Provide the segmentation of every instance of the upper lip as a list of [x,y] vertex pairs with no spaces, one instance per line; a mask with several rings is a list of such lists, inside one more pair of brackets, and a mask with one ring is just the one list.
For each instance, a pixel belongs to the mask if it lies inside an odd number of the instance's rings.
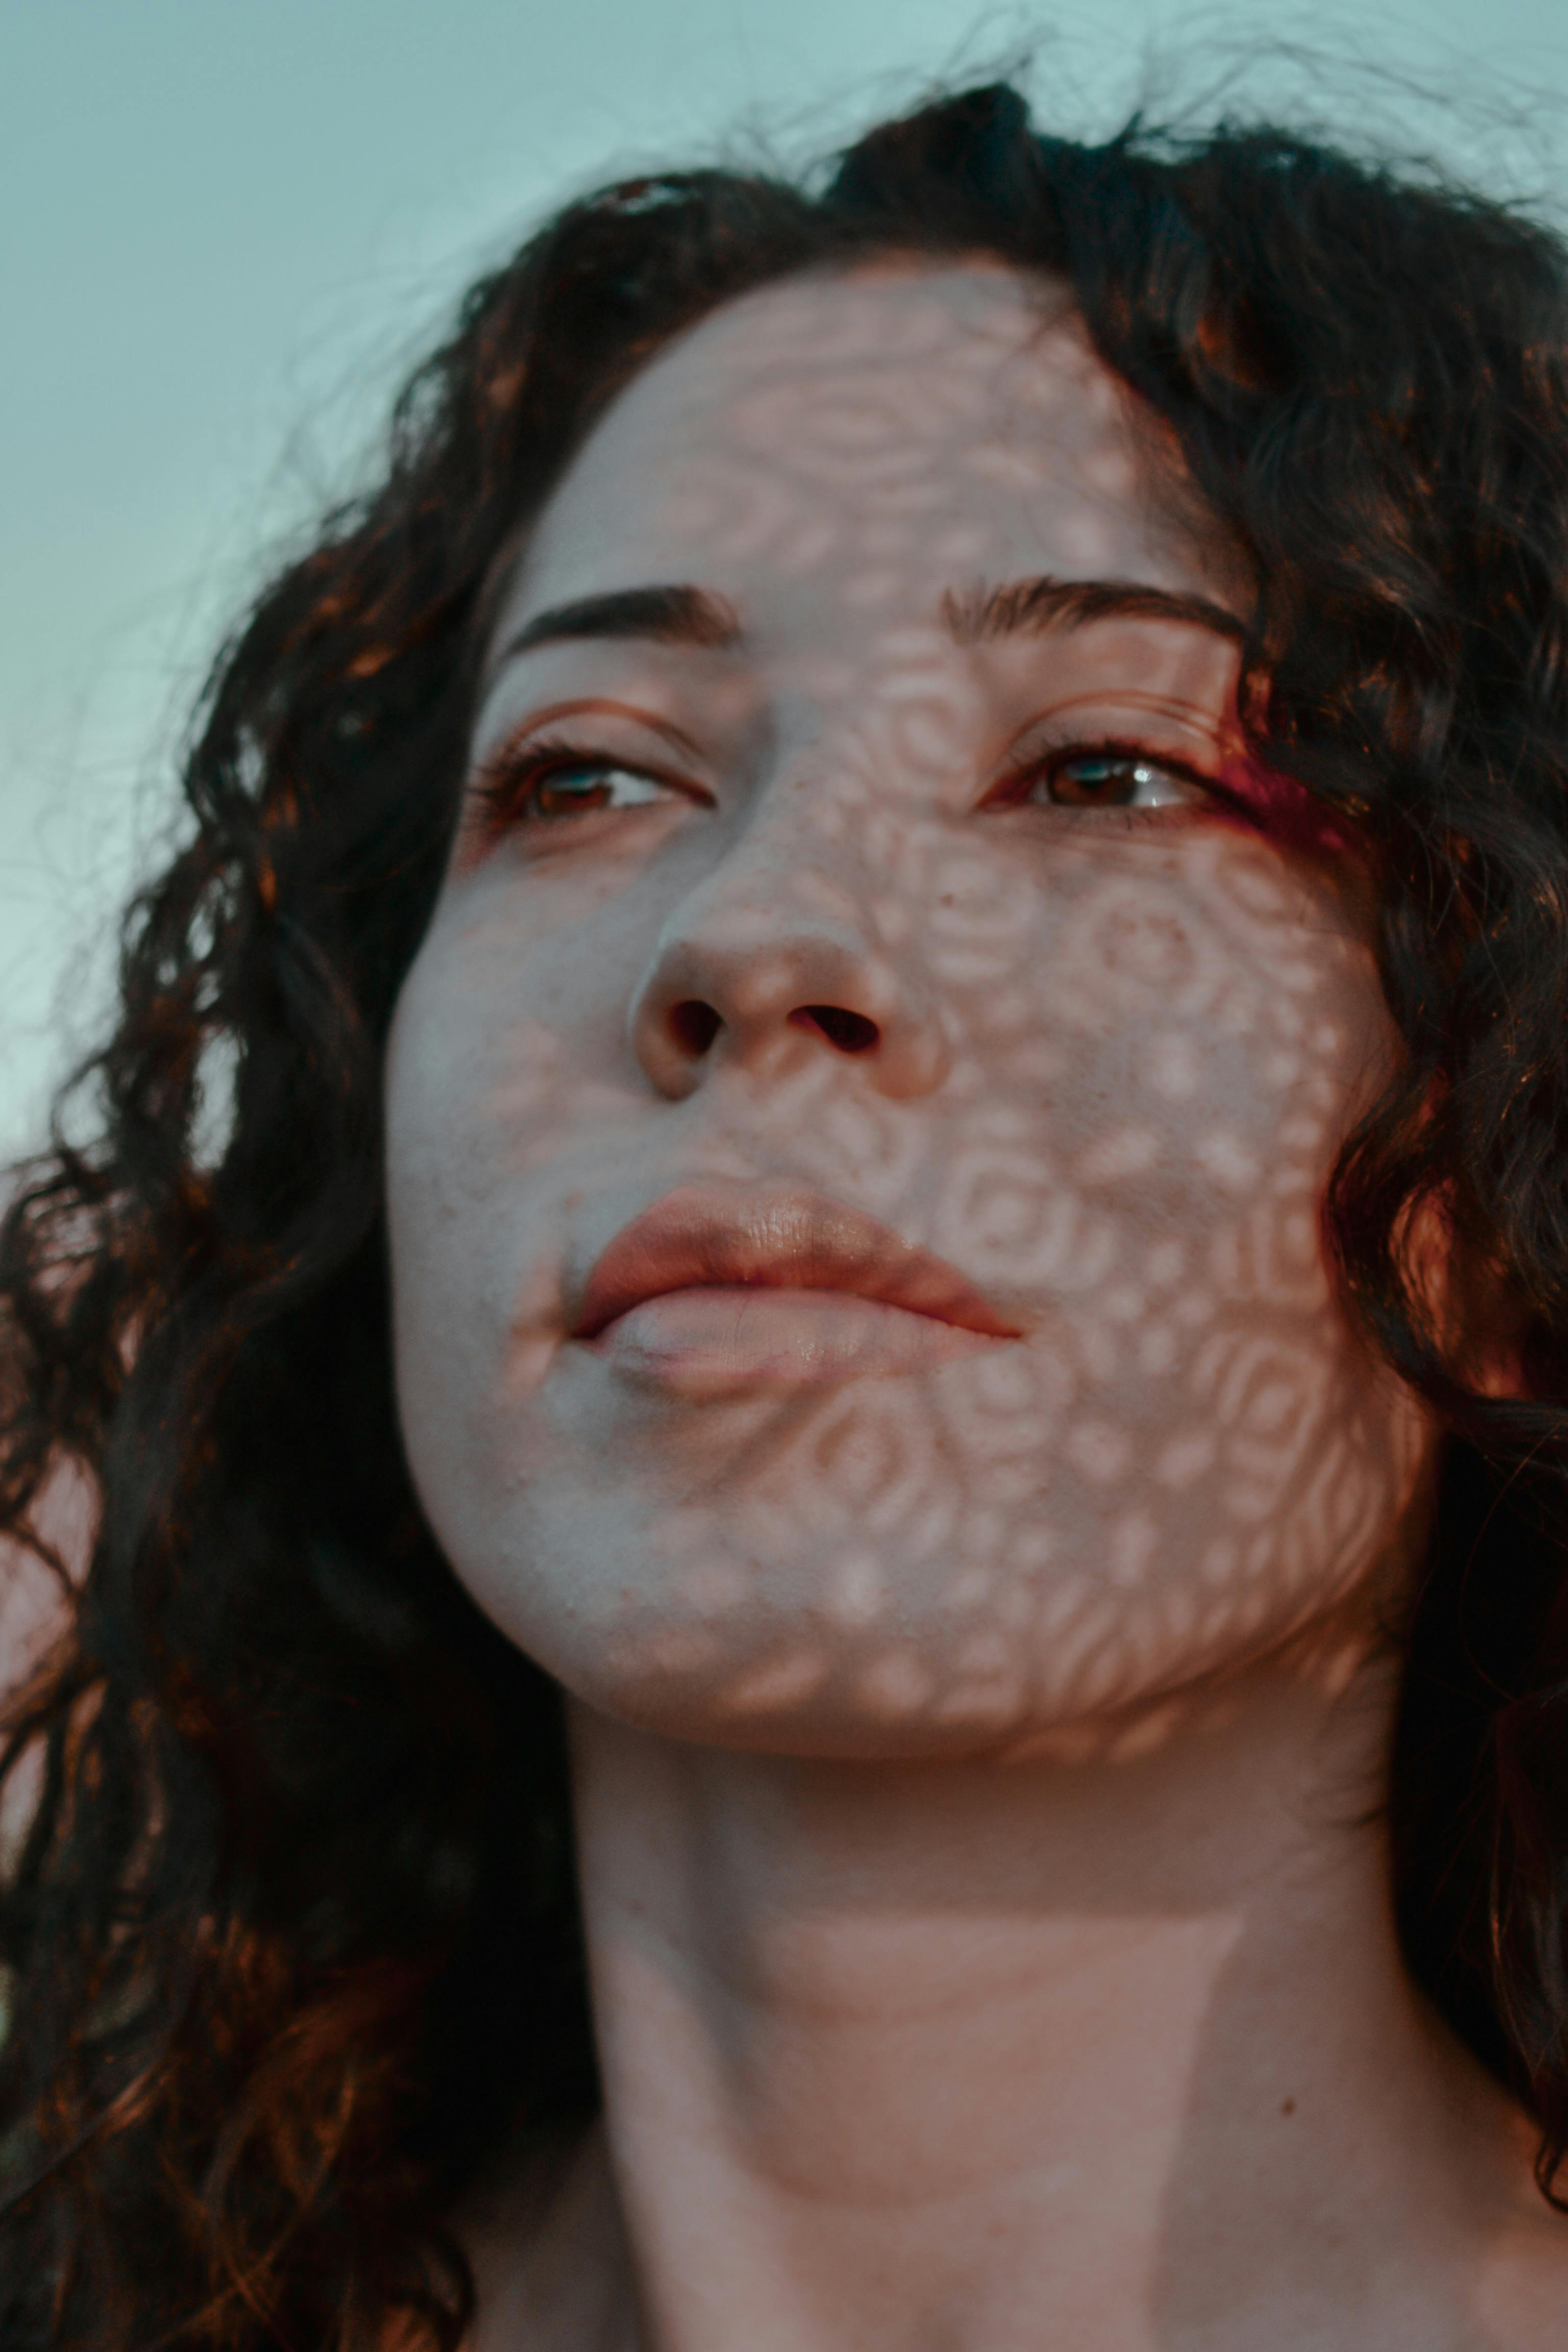
[[1017,1337],[1019,1329],[948,1263],[908,1243],[877,1220],[826,1196],[794,1188],[756,1187],[736,1196],[692,1185],[672,1192],[622,1229],[604,1250],[589,1275],[571,1328],[574,1338],[591,1339],[620,1316],[649,1298],[679,1289],[711,1286],[768,1286],[851,1293],[993,1337]]

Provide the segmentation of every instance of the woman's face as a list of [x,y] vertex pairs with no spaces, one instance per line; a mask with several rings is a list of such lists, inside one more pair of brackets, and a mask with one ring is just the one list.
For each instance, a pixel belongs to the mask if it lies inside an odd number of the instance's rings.
[[908,264],[793,280],[724,307],[639,374],[591,436],[530,539],[492,638],[462,829],[428,934],[403,990],[389,1054],[389,1177],[398,1394],[417,1491],[458,1577],[510,1636],[593,1706],[683,1738],[823,1754],[902,1756],[1027,1744],[1194,1685],[1335,1610],[1395,1542],[1428,1450],[1419,1413],[1354,1342],[1324,1276],[1317,1203],[1337,1149],[1393,1045],[1345,862],[1290,793],[1247,769],[1235,721],[1237,593],[1213,544],[1178,517],[1166,463],[1054,289],[992,266]]

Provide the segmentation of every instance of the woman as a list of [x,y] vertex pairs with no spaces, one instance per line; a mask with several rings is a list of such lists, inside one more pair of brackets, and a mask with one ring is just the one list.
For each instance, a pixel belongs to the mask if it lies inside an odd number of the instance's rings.
[[1563,249],[1526,219],[1263,129],[1082,147],[1034,134],[1016,92],[989,88],[873,131],[820,194],[716,172],[633,182],[571,206],[487,282],[399,404],[385,476],[269,588],[220,658],[186,770],[195,830],[130,919],[119,1029],[94,1066],[100,1128],[32,1171],[7,1223],[9,1528],[37,1545],[44,1479],[85,1471],[99,1520],[68,1634],[13,1708],[9,1768],[31,1811],[8,1892],[6,2346],[962,2347],[1546,2346],[1568,2290],[1563,1348],[1568,1328],[1568,699]]

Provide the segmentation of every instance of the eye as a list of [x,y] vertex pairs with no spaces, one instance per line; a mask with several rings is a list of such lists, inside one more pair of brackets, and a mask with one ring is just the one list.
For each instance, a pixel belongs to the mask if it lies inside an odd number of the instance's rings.
[[1148,808],[1191,803],[1202,790],[1201,782],[1177,763],[1159,761],[1142,750],[1105,746],[1092,749],[1074,749],[1057,753],[1032,768],[1024,788],[1016,796],[1015,803],[1083,807]]
[[607,755],[537,744],[526,750],[505,755],[486,772],[478,789],[495,822],[508,824],[550,823],[605,811],[614,813],[646,806],[674,797],[674,788]]

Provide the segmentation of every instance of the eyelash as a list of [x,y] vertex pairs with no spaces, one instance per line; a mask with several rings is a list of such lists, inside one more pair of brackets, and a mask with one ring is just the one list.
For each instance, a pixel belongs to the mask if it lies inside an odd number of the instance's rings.
[[[472,792],[482,810],[484,830],[492,835],[522,824],[563,824],[594,810],[529,811],[527,801],[553,777],[574,771],[620,772],[672,793],[679,789],[659,774],[584,743],[559,738],[542,738],[517,751],[504,749],[484,765]],[[1067,744],[1016,761],[1001,806],[1021,806],[1025,789],[1078,762],[1128,763],[1175,780],[1212,797],[1226,797],[1214,780],[1180,760],[1129,740],[1105,739]],[[1086,811],[1101,810],[1130,815],[1141,813],[1128,803],[1068,801],[1045,804]]]
[[542,736],[516,750],[506,746],[482,767],[472,791],[482,811],[485,831],[495,834],[511,825],[531,823],[557,824],[570,822],[574,815],[594,813],[586,810],[530,814],[525,806],[528,796],[554,776],[578,770],[601,770],[635,776],[672,793],[677,789],[654,770],[644,768],[585,743]]
[[[1074,742],[1034,752],[1011,763],[1011,787],[1001,805],[1022,805],[1022,789],[1037,782],[1047,781],[1070,765],[1093,761],[1131,765],[1176,781],[1210,798],[1226,797],[1215,780],[1179,758],[1129,739],[1106,738]],[[1143,813],[1126,803],[1067,801],[1050,803],[1062,808],[1132,815]]]

